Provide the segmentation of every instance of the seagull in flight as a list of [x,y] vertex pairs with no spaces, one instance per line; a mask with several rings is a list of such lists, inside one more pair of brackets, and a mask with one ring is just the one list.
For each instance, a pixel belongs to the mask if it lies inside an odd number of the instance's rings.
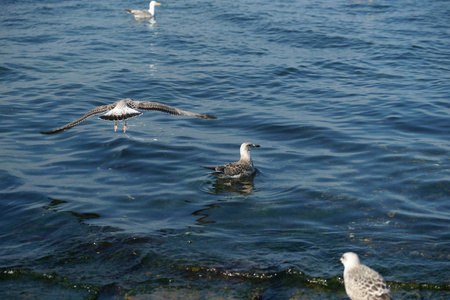
[[93,109],[81,117],[61,127],[51,131],[43,132],[39,132],[42,134],[54,134],[62,132],[71,128],[79,124],[90,117],[99,114],[106,113],[98,118],[115,122],[114,126],[114,130],[117,131],[117,121],[125,121],[124,128],[124,134],[127,129],[127,119],[141,115],[142,113],[136,110],[158,111],[173,115],[183,115],[205,119],[216,119],[216,117],[210,115],[198,114],[178,109],[174,107],[159,103],[147,101],[134,101],[128,98],[117,101],[112,104],[100,106]]

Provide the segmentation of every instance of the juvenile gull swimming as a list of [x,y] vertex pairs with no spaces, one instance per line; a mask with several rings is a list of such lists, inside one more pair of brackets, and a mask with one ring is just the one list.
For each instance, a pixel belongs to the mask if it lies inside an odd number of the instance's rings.
[[117,121],[125,120],[124,128],[124,132],[126,132],[127,126],[126,120],[133,117],[141,115],[142,113],[136,110],[160,111],[172,115],[185,115],[198,118],[207,119],[217,119],[214,116],[198,114],[183,110],[159,103],[147,101],[134,101],[128,98],[117,101],[113,104],[100,106],[95,108],[76,120],[57,129],[46,132],[39,132],[42,134],[55,134],[69,129],[77,125],[90,117],[102,113],[106,113],[98,118],[115,122],[114,129],[117,132]]
[[157,1],[151,1],[149,4],[149,9],[147,10],[133,10],[125,9],[125,11],[133,15],[137,19],[147,19],[154,18],[155,14],[155,5],[160,5],[162,4],[155,2]]
[[344,266],[344,280],[346,292],[351,300],[393,300],[390,290],[382,276],[374,270],[360,263],[358,255],[352,252],[347,252],[339,259]]
[[202,166],[202,167],[213,170],[219,174],[224,175],[231,177],[237,178],[245,176],[249,176],[255,173],[255,169],[252,162],[250,154],[250,150],[256,147],[260,147],[260,145],[256,145],[249,142],[246,142],[241,145],[240,150],[240,160],[236,162],[229,163],[225,165],[212,167],[208,166]]

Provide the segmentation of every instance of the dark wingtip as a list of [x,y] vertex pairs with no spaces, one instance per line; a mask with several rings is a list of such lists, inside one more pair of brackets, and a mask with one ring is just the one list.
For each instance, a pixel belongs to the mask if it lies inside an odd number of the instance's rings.
[[43,131],[39,131],[40,134],[46,135],[50,135],[62,132],[68,130],[66,129],[58,129],[56,130],[44,132]]
[[204,119],[217,119],[217,117],[210,115],[200,115],[197,117]]
[[58,130],[57,132],[53,131],[45,132],[39,131],[39,133],[45,135],[49,135],[54,134],[59,132]]

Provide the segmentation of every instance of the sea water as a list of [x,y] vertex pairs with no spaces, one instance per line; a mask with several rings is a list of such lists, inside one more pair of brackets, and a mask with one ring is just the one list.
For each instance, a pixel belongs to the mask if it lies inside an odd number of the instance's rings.
[[[253,1],[164,1],[156,9],[155,21],[137,21],[123,9],[148,8],[146,1],[73,1],[22,1],[2,1],[0,67],[0,179],[0,288],[3,299],[137,299],[146,298],[231,299],[347,299],[342,282],[343,266],[337,261],[345,251],[357,252],[363,262],[384,275],[397,299],[445,299],[450,297],[450,170],[450,51],[450,6],[448,1]],[[217,120],[205,120],[150,111],[128,121],[128,132],[114,131],[114,123],[93,117],[67,131],[53,135],[39,134],[69,123],[92,109],[124,98],[158,102],[193,112],[214,115]],[[262,146],[250,152],[257,170],[255,177],[236,180],[216,177],[200,166],[219,165],[238,160],[240,144],[248,141]]]

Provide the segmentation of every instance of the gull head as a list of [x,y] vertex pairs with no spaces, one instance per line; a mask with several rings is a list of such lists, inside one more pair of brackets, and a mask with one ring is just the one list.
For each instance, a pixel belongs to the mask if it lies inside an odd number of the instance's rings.
[[246,161],[251,162],[250,151],[252,148],[256,148],[261,146],[248,142],[244,142],[246,143],[242,143],[240,149],[241,161]]
[[360,263],[359,258],[357,254],[352,252],[346,252],[348,253],[344,253],[340,259],[340,261],[344,266],[344,268],[346,268],[350,269],[359,265]]
[[155,1],[151,1],[149,4],[149,7],[150,9],[156,5],[158,5],[158,6],[162,4]]
[[246,142],[241,145],[241,152],[245,151],[245,152],[249,151],[253,148],[256,148],[261,146],[259,145],[248,142]]

